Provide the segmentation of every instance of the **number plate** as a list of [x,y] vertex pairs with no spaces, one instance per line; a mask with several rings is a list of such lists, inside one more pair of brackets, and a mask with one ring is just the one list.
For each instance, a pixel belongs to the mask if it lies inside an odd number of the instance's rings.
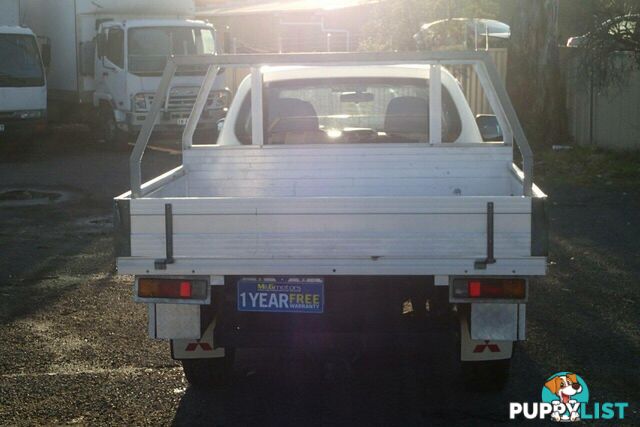
[[297,313],[318,314],[323,313],[324,305],[324,283],[322,279],[296,278],[267,278],[262,280],[245,278],[239,281],[237,287],[237,310],[243,312],[264,312]]
[[4,124],[0,124],[0,132],[4,132],[5,130],[5,126]]
[[187,118],[181,118],[177,119],[177,125],[181,125],[183,126],[187,124],[188,120]]

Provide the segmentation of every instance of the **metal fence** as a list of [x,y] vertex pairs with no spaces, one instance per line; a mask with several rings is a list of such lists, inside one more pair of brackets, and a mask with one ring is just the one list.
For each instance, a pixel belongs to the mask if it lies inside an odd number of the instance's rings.
[[[640,71],[630,71],[621,86],[613,84],[603,89],[594,88],[589,80],[580,70],[577,57],[567,59],[567,113],[569,133],[574,143],[581,145],[587,145],[618,149],[640,149],[640,93]],[[634,60],[620,53],[610,60],[617,61],[629,61]]]
[[[450,70],[461,83],[463,88],[464,93],[474,114],[494,114],[485,95],[477,75],[471,67],[458,67]],[[494,63],[502,81],[505,82],[507,73],[507,63],[508,53],[506,48],[495,48],[487,51]]]

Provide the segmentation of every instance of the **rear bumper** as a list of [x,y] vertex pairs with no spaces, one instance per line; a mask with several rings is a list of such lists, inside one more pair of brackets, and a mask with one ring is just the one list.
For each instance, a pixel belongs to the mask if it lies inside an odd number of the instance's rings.
[[[454,336],[458,322],[448,298],[448,287],[434,287],[433,276],[413,277],[351,277],[325,277],[325,309],[323,314],[264,313],[237,311],[235,279],[227,278],[225,288],[219,290],[223,295],[213,296],[213,300],[224,301],[217,308],[216,318],[215,341],[216,346],[236,348],[302,348],[316,350],[354,347],[379,348],[404,346],[415,347],[434,342],[428,337]],[[403,302],[412,301],[412,310],[403,314]]]
[[[461,319],[468,326],[466,332],[469,343],[492,341],[508,343],[525,339],[525,305],[511,302],[499,303],[452,303],[449,298],[449,286],[435,285],[435,276],[322,276],[323,285],[321,311],[287,312],[278,307],[273,311],[254,311],[265,307],[241,311],[241,307],[251,307],[245,303],[253,292],[245,284],[252,279],[228,276],[216,279],[216,284],[211,287],[210,302],[204,305],[180,303],[149,303],[149,330],[152,338],[177,340],[178,347],[200,340],[207,340],[211,348],[292,348],[318,351],[348,348],[373,349],[393,348],[422,349],[441,346],[446,340],[459,338]],[[291,291],[306,294],[317,293],[317,287],[303,291]],[[194,358],[195,354],[189,354],[178,357]],[[209,357],[209,353],[199,356]]]

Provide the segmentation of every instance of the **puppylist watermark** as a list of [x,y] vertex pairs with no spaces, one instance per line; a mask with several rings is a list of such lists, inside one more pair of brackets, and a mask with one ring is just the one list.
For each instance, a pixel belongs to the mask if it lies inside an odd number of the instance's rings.
[[541,390],[541,402],[509,402],[509,419],[515,419],[522,418],[532,420],[540,420],[549,419],[559,422],[568,422],[596,420],[625,420],[625,410],[629,407],[629,402],[589,402],[589,390],[585,381],[575,373],[565,371],[556,373],[548,378]]

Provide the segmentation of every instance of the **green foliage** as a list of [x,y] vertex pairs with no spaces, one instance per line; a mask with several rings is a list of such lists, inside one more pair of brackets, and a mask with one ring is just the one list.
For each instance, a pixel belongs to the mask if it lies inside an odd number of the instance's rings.
[[579,73],[587,76],[592,83],[599,89],[622,88],[633,71],[640,69],[640,0],[599,0],[593,9],[593,22],[587,33],[580,39],[579,60]]
[[360,46],[360,50],[379,51],[392,50],[399,51],[416,50],[416,45],[413,36],[419,29],[422,24],[442,19],[463,17],[470,18],[484,18],[504,20],[508,17],[509,6],[510,0],[386,0],[375,5],[370,22],[365,26]]
[[418,0],[386,0],[375,5],[370,22],[365,26],[360,48],[364,50],[377,51],[386,51],[391,50],[400,51],[415,50],[415,43],[412,37],[423,23],[446,17],[447,5],[445,0],[422,1]]
[[495,19],[505,22],[509,21],[511,8],[509,2],[502,0],[469,0],[462,2],[461,11],[465,17],[473,18]]
[[[364,27],[361,50],[415,50],[415,44],[412,38],[422,24],[441,19],[457,17],[496,19],[511,24],[515,4],[514,0],[385,0],[375,5],[370,22]],[[586,34],[608,19],[630,13],[640,13],[640,0],[561,0],[558,19],[559,23],[559,44],[564,45],[569,37]]]

